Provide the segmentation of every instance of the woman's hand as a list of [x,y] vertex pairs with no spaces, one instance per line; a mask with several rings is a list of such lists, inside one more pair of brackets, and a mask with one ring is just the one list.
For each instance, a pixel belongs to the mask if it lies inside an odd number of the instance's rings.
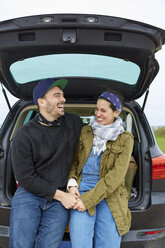
[[78,188],[75,186],[70,186],[68,191],[70,191],[68,192],[74,194],[78,199],[80,196],[80,194]]
[[75,186],[70,186],[69,189],[69,193],[73,194],[76,198],[77,200],[76,204],[73,206],[73,209],[76,209],[81,212],[86,211],[86,208],[83,202],[79,197],[80,197],[80,194],[78,188]]
[[82,200],[80,198],[76,201],[78,202],[74,205],[73,209],[77,209],[78,211],[82,212],[87,210]]

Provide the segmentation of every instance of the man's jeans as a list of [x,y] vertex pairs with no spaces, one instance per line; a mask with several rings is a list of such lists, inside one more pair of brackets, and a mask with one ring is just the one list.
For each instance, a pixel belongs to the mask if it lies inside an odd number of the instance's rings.
[[12,208],[10,218],[10,241],[9,248],[47,248],[45,247],[54,248],[59,248],[62,240],[69,217],[69,211],[65,209],[59,201],[54,200],[50,202],[33,194],[32,194],[21,187],[19,187],[16,192],[13,198],[12,203]]

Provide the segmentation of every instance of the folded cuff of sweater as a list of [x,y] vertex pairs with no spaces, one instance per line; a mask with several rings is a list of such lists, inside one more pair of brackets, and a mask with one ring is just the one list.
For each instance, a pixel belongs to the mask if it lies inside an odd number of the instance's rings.
[[73,178],[70,178],[67,185],[67,190],[69,190],[69,187],[78,187],[77,181]]

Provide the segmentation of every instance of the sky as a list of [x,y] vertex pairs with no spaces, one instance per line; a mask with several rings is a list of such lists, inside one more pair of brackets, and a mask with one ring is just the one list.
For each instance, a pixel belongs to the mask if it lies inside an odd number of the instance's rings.
[[[147,23],[151,25],[159,27],[165,30],[165,0],[106,0],[84,0],[80,1],[76,0],[48,0],[44,1],[38,0],[0,0],[0,21],[25,16],[41,14],[46,14],[53,13],[51,14],[62,13],[75,13],[94,14],[98,14],[121,17]],[[160,67],[159,73],[155,79],[150,87],[150,91],[146,106],[144,111],[151,126],[165,126],[165,102],[164,98],[165,90],[165,44],[162,50],[157,52],[156,57],[159,63]],[[1,125],[8,111],[8,108],[3,96],[0,85],[0,123]],[[17,99],[11,96],[9,92],[7,94],[12,106]],[[144,94],[137,102],[142,106],[144,98]]]

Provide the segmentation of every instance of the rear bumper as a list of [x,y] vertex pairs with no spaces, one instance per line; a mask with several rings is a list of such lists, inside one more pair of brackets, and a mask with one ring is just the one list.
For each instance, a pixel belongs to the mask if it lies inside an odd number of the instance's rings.
[[[157,230],[155,229],[142,230],[130,231],[122,237],[122,243],[137,242],[141,242],[145,241],[147,242],[152,240],[156,240],[160,239],[165,238],[165,228],[160,230],[164,231],[159,233],[160,229]],[[146,233],[149,232],[157,232],[158,230],[158,233],[152,234],[147,235]]]
[[[152,206],[147,210],[132,211],[132,223],[131,230],[126,234],[122,237],[122,241],[121,248],[139,248],[150,247],[150,243],[152,248],[165,248],[165,192],[153,192],[152,195]],[[0,207],[0,247],[4,248],[8,248],[9,236],[9,219],[10,207]],[[61,248],[70,248],[71,246],[67,236],[66,242],[63,242]],[[151,233],[154,232],[154,234]]]
[[132,211],[132,222],[131,229],[127,234],[123,235],[121,248],[142,248],[146,247],[146,248],[150,247],[155,248],[164,248],[165,246],[165,192],[152,192],[151,199],[151,207],[147,210]]
[[9,247],[9,227],[8,226],[4,226],[0,225],[0,247],[5,248]]
[[160,240],[142,241],[136,242],[122,243],[121,248],[164,248],[165,246],[165,239],[158,239]]
[[[146,235],[146,232],[157,231],[159,230],[154,229],[150,229],[146,230],[142,229],[144,230],[131,230],[126,234],[122,237],[122,241],[121,248],[140,248],[149,247],[150,243],[152,246],[150,247],[154,248],[164,248],[165,246],[165,232],[155,234],[151,235]],[[5,226],[0,226],[0,247],[5,248],[7,248],[9,245],[9,227]],[[61,246],[60,248],[71,248],[71,242],[69,241],[64,241]]]

